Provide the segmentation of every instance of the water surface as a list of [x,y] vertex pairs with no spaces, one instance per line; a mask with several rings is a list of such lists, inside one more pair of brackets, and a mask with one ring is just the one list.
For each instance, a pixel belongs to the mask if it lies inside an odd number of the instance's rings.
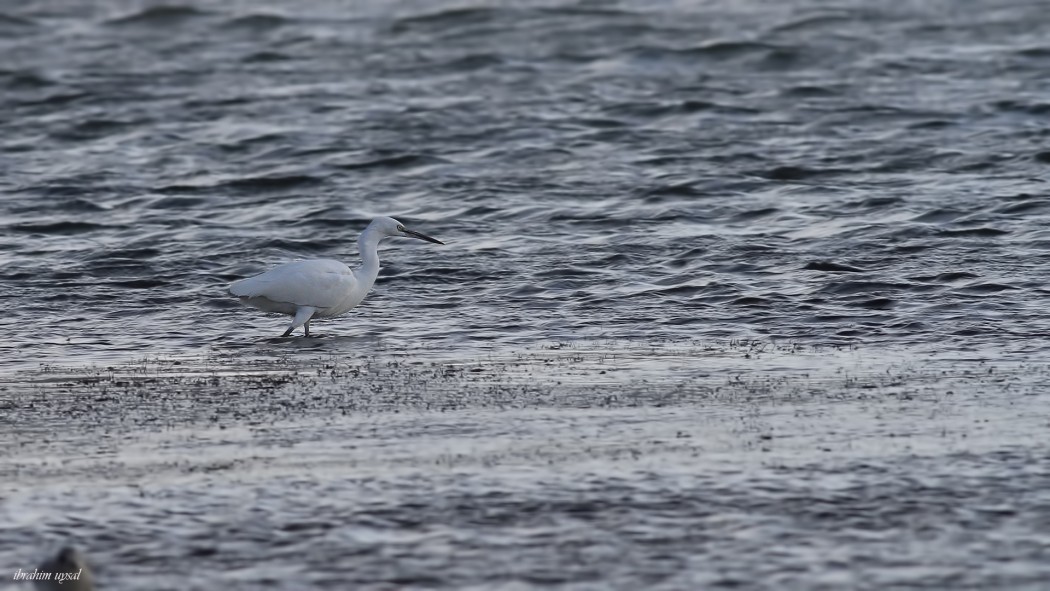
[[[526,588],[1039,589],[1048,576],[1047,317],[1050,203],[1046,196],[1050,17],[1042,3],[1008,0],[905,3],[721,1],[383,2],[100,2],[86,5],[48,0],[0,9],[0,303],[5,308],[0,345],[0,564],[29,569],[51,548],[71,539],[94,560],[104,589]],[[391,215],[449,244],[389,241],[376,289],[351,315],[313,325],[317,339],[276,339],[287,321],[244,308],[224,293],[228,283],[294,258],[329,257],[356,263],[356,236],[374,215]]]

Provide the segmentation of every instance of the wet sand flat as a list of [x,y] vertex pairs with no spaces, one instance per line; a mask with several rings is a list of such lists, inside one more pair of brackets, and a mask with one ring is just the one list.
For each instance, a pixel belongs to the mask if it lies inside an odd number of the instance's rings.
[[7,564],[30,565],[37,549],[71,536],[86,549],[108,589],[136,589],[146,577],[159,589],[331,588],[591,588],[1038,588],[1050,575],[1050,492],[1048,366],[1009,352],[880,351],[739,343],[721,345],[604,343],[591,346],[558,345],[460,360],[438,351],[391,349],[357,360],[325,355],[222,356],[159,360],[106,368],[47,368],[5,376],[0,401],[13,419],[2,443],[3,555]]

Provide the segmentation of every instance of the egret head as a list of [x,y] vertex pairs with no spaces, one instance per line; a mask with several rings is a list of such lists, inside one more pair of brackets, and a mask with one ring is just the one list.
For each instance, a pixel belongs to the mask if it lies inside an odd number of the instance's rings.
[[401,222],[389,217],[377,217],[370,223],[370,228],[374,228],[380,232],[383,236],[394,236],[415,238],[438,244],[444,244],[443,242],[421,233],[406,228]]

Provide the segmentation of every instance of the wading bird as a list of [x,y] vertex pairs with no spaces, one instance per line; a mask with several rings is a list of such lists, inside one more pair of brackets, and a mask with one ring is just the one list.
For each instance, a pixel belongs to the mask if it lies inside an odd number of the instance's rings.
[[438,244],[445,243],[421,233],[406,229],[403,224],[390,217],[376,217],[361,234],[357,241],[363,265],[352,271],[345,263],[328,259],[303,260],[280,265],[262,274],[234,282],[229,286],[229,293],[239,298],[242,303],[264,311],[285,314],[293,317],[289,327],[282,336],[288,337],[297,327],[304,326],[305,337],[310,335],[310,319],[339,316],[354,308],[364,299],[376,280],[380,266],[378,251],[379,242],[388,237],[411,237]]

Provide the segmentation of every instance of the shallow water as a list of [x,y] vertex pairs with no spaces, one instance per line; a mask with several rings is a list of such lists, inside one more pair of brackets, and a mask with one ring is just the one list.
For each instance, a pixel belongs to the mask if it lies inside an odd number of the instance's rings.
[[428,350],[389,351],[365,361],[318,357],[314,369],[296,361],[244,364],[230,358],[160,361],[96,370],[49,369],[34,380],[0,385],[0,403],[15,416],[14,435],[4,443],[0,552],[15,566],[30,563],[41,546],[70,538],[89,548],[109,589],[137,589],[145,579],[156,589],[357,588],[751,588],[756,589],[1039,588],[1050,574],[1046,538],[1050,452],[1044,437],[1050,401],[1044,389],[1050,367],[1015,354],[939,356],[923,350],[890,357],[863,350],[681,345],[635,348],[605,342],[602,347],[543,349],[462,362]]
[[1050,18],[1037,2],[917,3],[872,8],[866,3],[753,3],[540,3],[460,5],[436,2],[293,5],[261,2],[234,8],[220,1],[156,6],[112,1],[75,9],[54,1],[7,10],[2,93],[1,274],[8,339],[2,345],[5,364],[129,359],[147,352],[204,352],[234,340],[281,334],[282,324],[241,309],[223,293],[228,282],[293,258],[322,256],[356,260],[355,237],[373,214],[395,215],[450,244],[389,243],[377,291],[350,317],[317,327],[327,334],[418,340],[453,348],[571,339],[772,337],[829,343],[903,344],[1043,339],[1048,229],[1044,134]]
[[[0,563],[27,569],[50,547],[72,537],[97,564],[106,589],[301,588],[822,588],[1037,588],[1047,577],[1046,315],[1050,206],[1046,195],[1050,17],[1042,3],[1013,0],[865,4],[853,1],[571,2],[100,2],[84,5],[48,0],[0,9],[0,302],[5,310],[0,355],[0,528]],[[388,241],[375,290],[358,310],[312,327],[318,339],[276,339],[288,321],[250,311],[224,294],[227,283],[297,257],[334,257],[354,263],[356,235],[374,215],[391,215],[449,244]]]

